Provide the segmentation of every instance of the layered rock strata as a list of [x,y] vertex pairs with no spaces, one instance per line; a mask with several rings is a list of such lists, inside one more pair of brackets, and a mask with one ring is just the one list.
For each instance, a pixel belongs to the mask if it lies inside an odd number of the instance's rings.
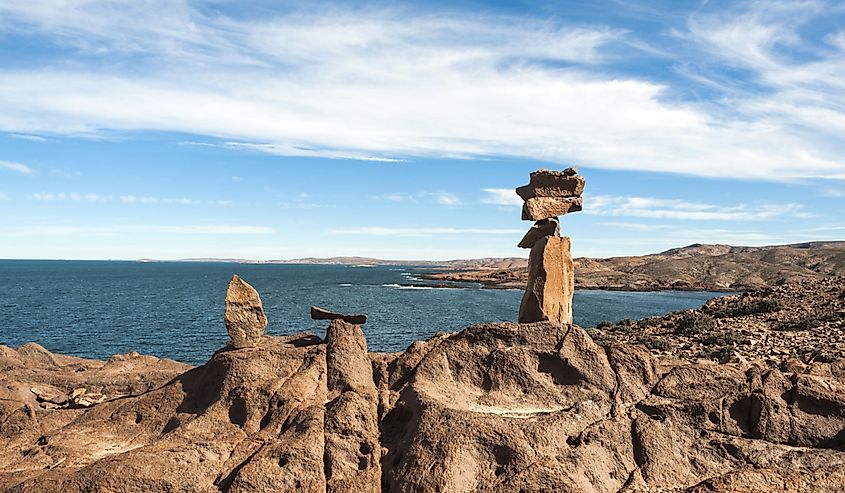
[[257,347],[267,325],[267,319],[265,315],[259,294],[252,286],[235,275],[229,284],[226,296],[224,321],[233,347],[237,349],[249,347]]
[[570,251],[570,241],[568,237],[561,238],[558,216],[581,210],[582,204],[581,196],[586,182],[573,167],[560,171],[540,170],[531,174],[529,184],[516,189],[517,194],[525,200],[522,212],[522,219],[536,221],[520,242],[518,247],[531,249],[528,268],[528,283],[520,306],[519,320],[522,324],[547,320],[562,323],[572,323],[572,299],[574,291],[574,266]]

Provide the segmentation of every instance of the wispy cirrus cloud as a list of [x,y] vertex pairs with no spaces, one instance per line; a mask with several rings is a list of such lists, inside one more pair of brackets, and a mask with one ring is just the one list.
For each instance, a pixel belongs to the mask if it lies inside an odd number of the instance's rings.
[[[117,8],[112,0],[75,0],[59,3],[36,0],[0,4],[0,30],[65,46],[90,62],[81,65],[64,63],[67,54],[40,60],[37,67],[0,68],[0,132],[83,135],[153,129],[208,137],[211,145],[267,153],[392,161],[418,157],[458,157],[516,156],[551,162],[575,162],[594,167],[771,180],[816,177],[845,180],[845,146],[840,137],[845,126],[845,109],[838,105],[845,55],[843,36],[833,32],[820,43],[802,36],[802,24],[825,15],[822,2],[758,2],[707,15],[694,15],[674,28],[676,43],[662,45],[659,55],[683,68],[684,80],[698,87],[679,87],[676,75],[629,71],[614,64],[625,51],[652,57],[654,40],[637,39],[637,34],[600,25],[585,27],[540,18],[417,11],[403,7],[360,9],[318,6],[259,16],[236,16],[186,0],[139,2]],[[720,78],[731,66],[751,73],[754,80]],[[799,62],[784,53],[793,48],[814,53]],[[718,97],[699,97],[699,87],[718,88]],[[144,70],[124,71],[128,59]],[[711,54],[705,63],[696,64],[702,53]]]
[[48,202],[57,201],[91,202],[108,202],[112,200],[112,196],[106,196],[94,193],[77,193],[73,192],[69,193],[61,192],[56,193],[50,192],[39,192],[32,195],[32,198],[38,201]]
[[803,211],[804,206],[798,203],[766,204],[751,206],[740,204],[729,206],[673,199],[631,196],[587,195],[584,199],[584,213],[602,216],[623,216],[643,218],[697,221],[753,221],[770,219],[782,216],[805,218],[813,216]]
[[127,195],[121,195],[119,199],[121,203],[128,204],[164,205],[211,205],[228,206],[233,204],[233,200],[201,200],[184,197],[165,197],[149,196]]
[[424,191],[413,193],[399,193],[393,192],[375,195],[370,195],[368,199],[379,201],[384,201],[400,203],[404,202],[409,203],[433,203],[439,205],[450,207],[456,207],[464,204],[460,197],[453,193],[441,191],[433,192]]
[[403,227],[399,228],[387,227],[352,227],[348,228],[334,228],[326,231],[327,234],[335,236],[389,236],[412,237],[462,235],[514,235],[523,234],[524,231],[516,229],[490,228],[462,228],[440,227]]
[[483,203],[504,206],[523,206],[523,199],[517,195],[514,189],[508,188],[488,188],[481,191],[485,194],[481,199]]
[[23,174],[33,174],[34,170],[30,167],[21,163],[16,162],[4,161],[0,161],[0,170],[4,170],[11,171]]
[[56,225],[38,225],[18,228],[13,230],[13,233],[23,235],[76,235],[81,234],[104,235],[112,235],[132,233],[147,234],[190,234],[213,235],[263,235],[275,233],[275,228],[263,226],[229,225],[189,225],[185,226],[157,225],[131,225],[109,226],[78,226]]
[[111,195],[106,195],[95,193],[57,192],[37,192],[30,197],[35,200],[45,202],[62,201],[85,202],[118,202],[122,204],[135,205],[211,205],[228,206],[233,204],[234,202],[230,200],[202,200],[183,197],[166,197],[135,195],[121,195],[116,198]]

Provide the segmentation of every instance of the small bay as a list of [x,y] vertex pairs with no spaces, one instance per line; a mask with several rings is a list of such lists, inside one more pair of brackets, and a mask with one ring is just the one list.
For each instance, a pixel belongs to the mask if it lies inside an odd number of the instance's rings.
[[[377,266],[254,264],[201,262],[50,261],[0,260],[0,343],[15,347],[33,341],[54,352],[101,359],[130,350],[199,365],[228,341],[223,319],[225,293],[230,276],[238,274],[259,290],[269,322],[267,334],[285,335],[303,331],[324,335],[327,322],[310,320],[309,307],[316,305],[335,311],[367,314],[370,320],[364,327],[370,351],[401,351],[417,339],[426,339],[441,331],[456,331],[480,322],[515,321],[522,294],[521,290],[494,290],[468,284],[462,288],[420,287],[414,266]],[[651,292],[589,291],[576,291],[574,301],[575,322],[586,328],[605,320],[634,319],[696,307],[720,293],[663,291]]]

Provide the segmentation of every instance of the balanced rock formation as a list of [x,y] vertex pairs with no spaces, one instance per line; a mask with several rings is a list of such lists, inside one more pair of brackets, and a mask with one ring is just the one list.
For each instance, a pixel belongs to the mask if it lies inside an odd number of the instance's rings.
[[363,314],[351,315],[335,313],[313,305],[310,310],[310,315],[313,320],[342,320],[350,324],[357,325],[361,325],[367,323],[367,315]]
[[230,337],[232,346],[237,349],[258,346],[267,324],[267,319],[264,313],[260,297],[258,293],[252,286],[235,275],[229,284],[226,296],[226,305],[224,318],[228,333]]
[[574,291],[574,266],[570,250],[570,241],[568,237],[561,238],[558,216],[581,210],[582,202],[581,196],[586,182],[573,167],[559,172],[542,170],[530,174],[530,184],[515,189],[525,201],[522,211],[522,219],[537,221],[519,243],[518,247],[531,249],[528,270],[528,284],[520,307],[519,320],[522,324],[548,320],[563,323],[572,323],[572,298]]

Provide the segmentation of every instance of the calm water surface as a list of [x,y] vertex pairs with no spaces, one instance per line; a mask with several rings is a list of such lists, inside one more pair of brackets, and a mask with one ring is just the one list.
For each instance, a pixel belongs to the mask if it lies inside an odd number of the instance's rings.
[[[328,322],[311,320],[308,312],[311,304],[342,312],[367,313],[370,319],[364,328],[371,351],[402,351],[414,340],[427,338],[439,331],[455,331],[479,322],[515,321],[522,294],[521,290],[490,290],[471,285],[461,289],[404,288],[401,283],[422,282],[414,279],[415,268],[390,266],[370,267],[306,265],[262,265],[215,263],[157,263],[81,261],[0,261],[0,343],[16,347],[27,342],[36,342],[55,352],[102,359],[132,350],[195,364],[202,363],[228,340],[223,320],[225,293],[230,276],[237,273],[259,290],[269,321],[267,334],[286,335],[305,330],[323,336]],[[574,298],[575,323],[588,328],[604,320],[635,319],[699,306],[719,293],[695,292],[641,292],[577,291]]]

